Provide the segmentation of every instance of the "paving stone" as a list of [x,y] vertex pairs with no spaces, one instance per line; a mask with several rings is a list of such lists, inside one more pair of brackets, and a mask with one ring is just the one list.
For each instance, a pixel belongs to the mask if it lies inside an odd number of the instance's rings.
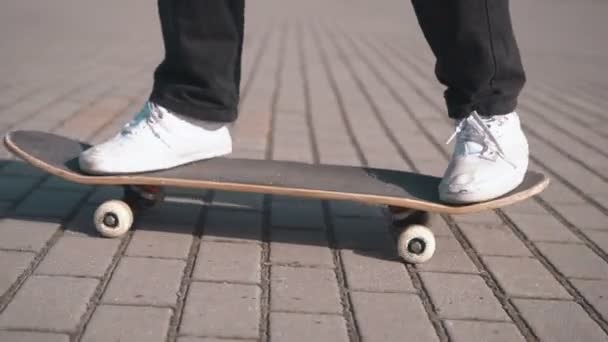
[[3,176],[8,175],[26,177],[40,177],[46,174],[43,171],[32,166],[24,162],[20,161],[11,161],[1,169],[0,172]]
[[451,340],[455,342],[474,341],[512,342],[525,340],[515,325],[511,323],[493,322],[459,321],[446,320],[445,325]]
[[451,272],[474,273],[479,273],[478,269],[455,238],[444,236],[436,236],[436,248],[435,253],[429,261],[422,264],[415,265],[419,270],[424,271]]
[[256,284],[260,283],[261,266],[261,246],[256,244],[242,244],[219,242],[203,241],[200,245],[197,259],[192,278],[198,280],[252,283]]
[[413,294],[397,293],[383,293],[351,292],[351,298],[355,319],[363,341],[403,341],[405,336],[412,336],[417,341],[439,341],[438,337],[418,296]]
[[589,205],[569,205],[561,204],[556,206],[556,210],[562,215],[571,223],[579,228],[588,229],[608,230],[608,217],[599,210]]
[[262,236],[262,215],[257,212],[245,211],[227,210],[209,209],[204,225],[203,240],[260,243]]
[[578,304],[568,301],[521,299],[514,299],[513,302],[523,317],[530,326],[536,335],[542,340],[559,342],[581,341],[606,341],[608,337],[601,329],[585,312]]
[[260,194],[246,193],[233,192],[223,191],[217,191],[214,196],[212,200],[212,204],[214,207],[247,210],[251,210],[262,211],[263,205],[263,201],[264,195]]
[[527,238],[532,241],[559,242],[571,242],[575,243],[581,241],[573,233],[554,217],[547,214],[509,214],[510,219],[516,224],[518,229],[522,231]]
[[137,229],[134,233],[125,252],[126,255],[133,256],[155,257],[162,258],[179,258],[183,259],[187,258],[192,242],[192,235],[195,229],[200,213],[200,206],[196,205],[164,202],[161,206],[141,217],[137,224]]
[[453,216],[455,221],[460,224],[472,224],[494,226],[500,225],[503,223],[501,218],[492,211],[484,211],[482,212],[474,213],[462,215],[457,215]]
[[389,260],[382,258],[375,258],[369,255],[363,255],[357,251],[343,250],[341,254],[347,285],[350,290],[359,290],[379,292],[391,292],[416,291],[405,266],[399,260]]
[[35,271],[38,274],[61,275],[102,277],[111,263],[114,255],[121,241],[113,239],[91,238],[63,236],[57,242],[49,251]]
[[186,300],[179,333],[187,335],[210,336],[233,338],[248,338],[257,339],[259,334],[260,306],[261,289],[256,285],[245,285],[225,283],[206,283],[192,282]]
[[527,248],[507,226],[503,225],[461,225],[461,229],[477,253],[484,255],[513,256],[533,256]]
[[16,219],[0,219],[0,248],[12,249],[38,252],[45,246],[47,242],[59,227],[59,223],[50,222],[46,222],[42,220]]
[[381,250],[395,253],[392,255],[397,255],[394,240],[389,233],[389,222],[382,219],[341,218],[334,218],[334,233],[338,247],[344,249],[369,250]]
[[588,302],[597,309],[606,321],[608,318],[608,292],[605,290],[608,289],[608,281],[602,280],[593,280],[571,279],[571,282],[576,288],[585,298]]
[[484,281],[480,276],[475,275],[437,273],[431,273],[423,272],[421,275],[424,285],[428,291],[432,302],[433,302],[440,317],[450,319],[481,319],[503,321],[507,321],[509,318],[500,304]]
[[0,328],[21,329],[51,330],[59,332],[70,332],[76,329],[81,317],[85,312],[89,302],[98,284],[98,280],[94,279],[67,277],[30,276],[25,282],[0,317]]
[[70,191],[85,192],[91,189],[93,187],[89,185],[78,184],[80,183],[71,182],[55,176],[51,176],[43,182],[40,186],[40,188],[44,189],[66,191]]
[[78,210],[75,216],[64,225],[64,234],[69,236],[92,237],[100,237],[100,233],[96,229],[93,221],[94,213],[98,206],[83,204]]
[[357,202],[345,201],[330,201],[330,209],[333,215],[341,217],[349,217],[380,218],[384,217],[383,208],[379,206],[366,204]]
[[69,342],[69,336],[64,334],[48,333],[35,332],[21,331],[0,331],[0,341],[13,342]]
[[0,296],[6,292],[23,272],[25,271],[35,257],[35,254],[26,252],[0,251]]
[[27,217],[44,217],[61,219],[69,214],[83,197],[83,193],[79,192],[48,190],[39,189],[33,192],[15,209],[15,213],[20,216]]
[[573,244],[564,244],[538,243],[537,246],[539,249],[559,271],[567,277],[571,277],[603,279],[608,279],[608,264],[587,247],[583,245]]
[[8,211],[11,204],[10,202],[0,201],[0,218],[4,216]]
[[179,342],[254,342],[259,340],[247,339],[230,339],[222,338],[200,337],[180,337],[176,340]]
[[177,232],[185,234],[191,234],[196,226],[200,216],[201,206],[196,204],[165,202],[156,207],[145,211],[144,210],[137,223],[137,230],[168,232]]
[[0,179],[0,189],[2,189],[2,192],[0,192],[0,200],[7,201],[13,201],[19,199],[25,195],[34,185],[38,180],[37,178],[31,177],[2,176]]
[[87,325],[81,341],[85,342],[106,341],[124,341],[135,342],[139,341],[144,342],[165,341],[168,332],[169,324],[172,314],[172,310],[168,308],[140,307],[101,305],[95,309],[90,321]]
[[526,200],[519,202],[503,207],[502,210],[509,215],[508,216],[520,214],[535,215],[547,215],[548,213],[541,205],[533,200]]
[[277,197],[272,199],[271,210],[271,222],[274,227],[292,228],[291,227],[314,229],[325,229],[324,214],[321,205],[322,201],[316,200],[293,199],[289,198]]
[[191,231],[193,227],[180,226],[184,229],[179,231],[179,226],[174,229],[170,228],[165,231],[135,230],[124,255],[131,256],[169,258],[175,258],[186,259],[190,250],[193,237]]
[[302,268],[297,268],[278,266],[271,267],[271,294],[270,302],[271,310],[291,311],[321,313],[342,313],[342,308],[340,302],[339,291],[336,277],[333,270],[324,269]]
[[560,182],[552,180],[551,184],[539,196],[552,204],[583,204],[584,200],[570,189]]
[[553,276],[538,260],[530,258],[508,257],[484,257],[483,261],[495,277],[499,284],[508,295],[515,296],[546,298],[558,298],[571,299],[571,297],[567,292],[557,281]]
[[586,231],[585,234],[606,253],[608,254],[608,230],[607,232],[599,231]]
[[102,298],[102,303],[133,304],[165,306],[170,306],[175,305],[185,264],[183,260],[174,260],[145,258],[123,257],[119,263],[114,273]]
[[325,231],[272,229],[271,232],[270,255],[270,261],[273,263],[287,264],[291,266],[310,265],[334,267],[333,256],[329,248]]
[[431,216],[432,220],[430,225],[429,226],[433,232],[436,237],[449,237],[453,238],[455,236],[454,235],[444,219],[435,215],[436,216]]
[[330,342],[349,341],[345,320],[342,316],[332,315],[307,314],[297,313],[281,313],[275,312],[270,314],[270,335],[272,340],[281,341],[299,342],[300,341],[305,342],[314,341],[321,342],[326,341]]

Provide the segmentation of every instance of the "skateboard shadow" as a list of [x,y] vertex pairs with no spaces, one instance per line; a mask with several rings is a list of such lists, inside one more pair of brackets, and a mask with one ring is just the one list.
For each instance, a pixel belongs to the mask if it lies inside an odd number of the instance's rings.
[[[302,264],[333,260],[332,252],[346,253],[387,260],[399,260],[389,229],[389,222],[378,207],[346,202],[310,200],[276,196],[268,197],[258,194],[179,189],[169,189],[165,203],[139,214],[133,227],[133,236],[129,245],[141,244],[140,240],[156,248],[163,248],[165,243],[171,244],[178,240],[192,241],[178,237],[183,234],[201,238],[204,243],[264,243],[270,250],[271,262],[282,264]],[[63,230],[66,236],[81,236],[101,238],[91,220],[97,206],[104,201],[122,198],[122,188],[113,186],[89,186],[72,183],[44,173],[20,161],[5,160],[0,162],[0,224],[10,224],[15,228],[1,230],[0,234],[25,234],[19,231],[20,222],[48,223],[39,225],[23,224],[30,229],[40,229],[40,233],[53,229]],[[26,234],[37,234],[35,230]],[[190,248],[187,242],[184,249]]]

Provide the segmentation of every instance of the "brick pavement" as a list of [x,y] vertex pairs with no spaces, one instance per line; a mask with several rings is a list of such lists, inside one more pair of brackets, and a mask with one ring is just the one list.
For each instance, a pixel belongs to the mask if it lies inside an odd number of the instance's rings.
[[[218,192],[204,192],[172,189],[172,200],[138,218],[135,229],[120,240],[98,238],[90,221],[96,203],[119,195],[120,189],[78,186],[49,177],[13,159],[0,148],[0,342],[9,341],[327,341],[608,341],[608,116],[606,109],[608,49],[604,43],[608,5],[595,1],[562,2],[513,0],[514,22],[530,78],[519,107],[530,142],[532,167],[552,176],[551,188],[527,202],[483,214],[438,217],[434,225],[439,247],[433,261],[420,266],[405,265],[397,258],[382,209],[358,204]],[[441,89],[433,77],[433,61],[407,1],[291,1],[268,0],[248,4],[241,116],[235,127],[236,156],[395,168],[441,174],[451,148],[443,143],[452,132],[442,104]],[[155,6],[141,0],[93,2],[9,0],[0,4],[0,132],[21,128],[48,130],[96,142],[114,133],[143,102],[150,88],[151,72],[162,54]]]

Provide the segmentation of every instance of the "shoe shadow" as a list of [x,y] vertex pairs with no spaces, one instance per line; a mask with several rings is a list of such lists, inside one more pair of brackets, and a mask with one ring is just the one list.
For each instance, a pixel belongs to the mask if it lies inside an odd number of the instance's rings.
[[[387,260],[400,260],[395,249],[395,243],[390,230],[390,223],[383,215],[381,208],[356,203],[312,200],[278,196],[267,197],[257,194],[169,188],[167,200],[157,207],[146,210],[137,215],[133,228],[134,234],[151,234],[161,240],[172,234],[185,234],[199,236],[205,241],[269,243],[271,254],[274,247],[298,247],[302,253],[314,253],[315,248],[308,249],[304,247],[329,247],[339,253],[347,251],[373,258]],[[46,222],[55,225],[67,235],[101,238],[93,223],[93,214],[97,206],[105,201],[122,198],[122,188],[115,186],[89,186],[68,182],[40,171],[21,161],[9,160],[0,160],[0,223],[9,221],[19,230],[18,221]]]

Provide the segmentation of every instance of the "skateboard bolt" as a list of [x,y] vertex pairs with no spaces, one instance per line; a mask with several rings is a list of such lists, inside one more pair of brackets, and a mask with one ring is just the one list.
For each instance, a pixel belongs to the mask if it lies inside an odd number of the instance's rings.
[[113,213],[107,213],[104,217],[103,222],[107,227],[114,228],[118,226],[119,221],[117,216]]
[[424,241],[422,239],[414,238],[409,242],[408,247],[408,251],[411,253],[416,254],[418,255],[423,253],[425,249],[426,245]]

